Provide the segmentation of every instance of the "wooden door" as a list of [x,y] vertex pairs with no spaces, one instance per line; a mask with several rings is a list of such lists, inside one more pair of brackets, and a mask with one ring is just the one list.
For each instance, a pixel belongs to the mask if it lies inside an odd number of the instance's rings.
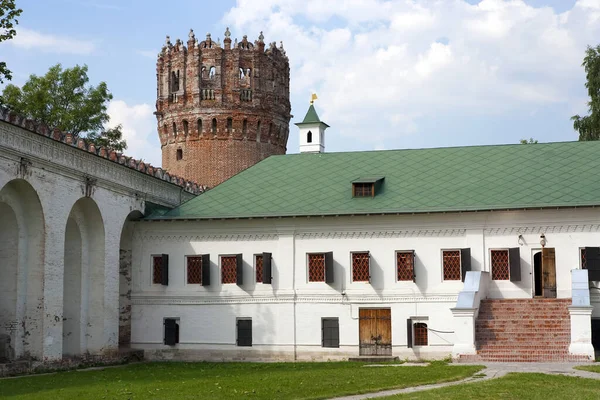
[[391,309],[359,309],[359,354],[367,356],[374,355],[392,355],[391,336]]
[[555,250],[554,248],[542,248],[542,263],[543,285],[543,297],[548,298],[557,298],[556,277]]

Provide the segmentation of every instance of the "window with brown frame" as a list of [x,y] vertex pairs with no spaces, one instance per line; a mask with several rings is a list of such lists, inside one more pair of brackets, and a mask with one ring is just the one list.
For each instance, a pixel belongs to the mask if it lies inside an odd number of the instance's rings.
[[261,254],[256,254],[255,257],[256,283],[262,283],[263,281],[263,255]]
[[443,250],[443,280],[461,280],[461,255],[460,250]]
[[353,196],[356,197],[373,197],[374,195],[374,183],[353,183]]
[[314,254],[308,254],[308,277],[309,282],[325,282],[325,253],[316,253]]
[[417,322],[413,324],[414,336],[414,345],[417,346],[427,346],[428,344],[428,331],[427,324],[422,322]]
[[221,256],[221,283],[224,284],[231,284],[231,283],[235,284],[237,281],[237,260],[236,256]]
[[493,280],[510,280],[509,267],[509,249],[504,249],[502,250],[491,250],[491,271]]
[[367,282],[370,280],[370,252],[356,252],[352,254],[352,279],[354,282],[358,282],[362,281]]
[[396,251],[397,275],[397,281],[414,281],[414,251]]
[[152,256],[153,262],[153,276],[152,283],[155,284],[161,284],[162,282],[162,275],[163,259],[162,255],[155,255],[157,256]]
[[187,256],[187,284],[198,284],[202,285],[202,256]]

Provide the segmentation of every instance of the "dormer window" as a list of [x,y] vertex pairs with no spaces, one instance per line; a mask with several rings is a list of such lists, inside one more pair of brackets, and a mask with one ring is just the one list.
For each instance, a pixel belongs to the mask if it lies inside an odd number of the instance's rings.
[[380,190],[384,177],[370,177],[366,178],[360,178],[352,182],[352,197],[374,197]]

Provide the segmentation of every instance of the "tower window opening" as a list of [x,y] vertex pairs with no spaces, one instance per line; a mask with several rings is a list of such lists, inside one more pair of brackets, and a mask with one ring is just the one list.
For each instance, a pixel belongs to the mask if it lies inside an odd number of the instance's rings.
[[212,134],[215,135],[217,134],[217,122],[216,118],[213,118],[212,123]]
[[232,133],[232,118],[227,118],[227,133]]
[[202,133],[202,119],[198,119],[197,124],[197,129],[198,135],[201,135]]
[[183,125],[184,135],[188,136],[187,135],[189,134],[189,125],[187,120],[183,120]]
[[245,70],[243,68],[239,68],[240,74],[240,79],[244,79],[246,77]]
[[205,66],[204,65],[201,69],[201,78],[206,78],[207,76],[207,71]]
[[213,65],[211,68],[210,66],[209,73],[209,79],[214,79],[216,74],[216,69]]
[[171,91],[174,92],[179,91],[179,70],[175,71],[177,72],[173,71],[171,73]]
[[166,136],[168,136],[168,128],[166,123],[164,124],[163,125],[163,134]]
[[257,123],[257,132],[256,140],[259,144],[260,143],[261,131],[261,123],[260,119]]
[[308,131],[307,136],[307,143],[312,143],[312,132],[310,131]]
[[243,135],[246,135],[247,133],[247,120],[245,119],[243,120],[243,124],[242,131]]
[[173,129],[173,134],[176,138],[177,134],[177,127],[175,122],[174,121],[172,125]]
[[182,149],[177,149],[176,156],[176,160],[182,160],[183,156],[183,152]]

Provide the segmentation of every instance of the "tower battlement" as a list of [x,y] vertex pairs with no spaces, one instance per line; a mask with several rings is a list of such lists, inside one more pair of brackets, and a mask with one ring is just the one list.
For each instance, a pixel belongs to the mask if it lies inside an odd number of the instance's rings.
[[227,28],[223,43],[207,34],[205,40],[199,41],[191,29],[186,46],[179,38],[173,44],[168,36],[158,56],[157,67],[157,93],[156,114],[162,151],[163,167],[170,171],[209,186],[214,186],[272,154],[285,154],[289,131],[290,112],[289,89],[289,62],[282,44],[278,47],[274,42],[266,45],[262,34],[252,43],[245,35],[241,41],[231,39],[231,34]]

